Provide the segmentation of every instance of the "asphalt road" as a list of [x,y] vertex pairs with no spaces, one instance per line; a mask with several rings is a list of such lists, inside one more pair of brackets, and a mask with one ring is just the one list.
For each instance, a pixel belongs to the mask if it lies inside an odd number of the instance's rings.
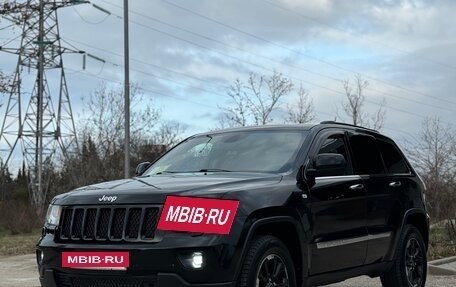
[[[38,287],[39,284],[35,258],[33,254],[31,255],[25,255],[10,257],[0,257],[0,286],[5,287]],[[376,278],[372,279],[368,277],[363,276],[335,284],[327,285],[331,287],[381,287],[380,279]],[[426,285],[428,287],[456,287],[456,276],[430,276]]]

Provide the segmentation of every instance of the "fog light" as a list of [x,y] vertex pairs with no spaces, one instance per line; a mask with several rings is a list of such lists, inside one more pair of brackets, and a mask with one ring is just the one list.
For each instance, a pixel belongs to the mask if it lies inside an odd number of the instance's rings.
[[188,269],[200,269],[204,268],[205,264],[205,257],[203,252],[192,252],[186,253],[179,255],[179,259],[183,266]]
[[202,268],[204,263],[204,258],[202,253],[200,252],[194,252],[192,255],[192,259],[191,263],[193,268],[198,269]]

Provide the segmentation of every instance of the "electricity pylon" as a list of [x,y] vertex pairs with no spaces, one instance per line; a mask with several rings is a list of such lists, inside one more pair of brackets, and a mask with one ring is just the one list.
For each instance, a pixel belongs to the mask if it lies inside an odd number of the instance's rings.
[[[0,131],[0,153],[2,161],[2,166],[6,167],[13,156],[19,142],[22,147],[22,153],[30,171],[29,186],[31,202],[41,214],[44,210],[46,197],[49,189],[50,171],[53,167],[56,156],[70,157],[78,152],[78,146],[72,110],[63,65],[62,55],[67,52],[79,53],[83,51],[77,51],[62,47],[60,42],[57,9],[87,2],[83,1],[59,0],[29,0],[27,1],[11,1],[0,4],[0,16],[22,27],[21,43],[19,48],[0,47],[2,51],[16,54],[18,58],[16,69],[10,85],[10,90],[3,122]],[[22,81],[24,69],[28,70],[33,69],[37,72],[36,78],[25,113],[22,113],[21,101],[24,96]],[[57,70],[60,75],[57,85],[50,85],[46,77],[46,72],[50,70]],[[57,110],[53,104],[53,100],[57,102]]]

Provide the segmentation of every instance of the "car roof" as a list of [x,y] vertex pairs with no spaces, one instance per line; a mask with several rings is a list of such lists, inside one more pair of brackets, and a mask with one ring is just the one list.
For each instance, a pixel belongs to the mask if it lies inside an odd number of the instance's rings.
[[239,127],[216,130],[196,134],[195,136],[211,134],[218,134],[232,132],[256,131],[279,130],[287,129],[288,130],[309,130],[315,126],[314,124],[282,124],[278,125],[269,125],[249,126]]
[[332,121],[323,121],[323,122],[311,124],[287,124],[271,125],[249,126],[232,128],[217,130],[209,131],[204,133],[200,133],[193,136],[198,136],[212,134],[219,134],[233,132],[256,131],[281,130],[302,130],[300,131],[309,130],[319,130],[325,128],[331,128],[329,127],[347,129],[347,128],[355,130],[362,131],[369,133],[375,133],[376,135],[380,135],[376,130],[354,125]]

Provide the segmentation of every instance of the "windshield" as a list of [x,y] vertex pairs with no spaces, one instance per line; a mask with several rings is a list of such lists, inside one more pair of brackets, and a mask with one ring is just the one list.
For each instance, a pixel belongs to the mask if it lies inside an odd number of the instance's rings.
[[288,171],[293,165],[296,156],[302,144],[307,133],[306,131],[297,131],[283,130],[281,131],[255,131],[235,132],[198,136],[190,138],[180,144],[173,149],[152,165],[144,175],[150,175],[166,173],[207,172],[262,172],[275,173]]

